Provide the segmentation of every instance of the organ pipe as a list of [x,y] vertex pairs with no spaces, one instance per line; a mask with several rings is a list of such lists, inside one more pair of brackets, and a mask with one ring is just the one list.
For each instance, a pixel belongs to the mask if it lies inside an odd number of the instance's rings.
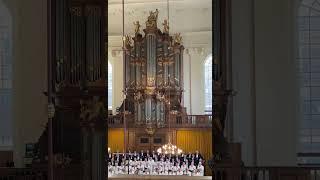
[[140,32],[140,28],[141,26],[138,21],[134,22],[135,28],[135,36],[133,37],[126,35],[124,38],[124,60],[125,70],[124,74],[125,78],[124,89],[126,89],[128,93],[128,98],[134,99],[134,115],[136,124],[140,124],[153,125],[159,127],[163,127],[168,122],[167,115],[171,109],[174,110],[173,105],[179,104],[182,97],[182,67],[183,47],[181,43],[181,37],[179,33],[174,36],[170,36],[168,32],[168,27],[167,23],[162,24],[165,26],[163,32],[157,28],[158,9],[154,12],[151,11],[146,23],[146,28],[143,30],[145,35],[143,36]]

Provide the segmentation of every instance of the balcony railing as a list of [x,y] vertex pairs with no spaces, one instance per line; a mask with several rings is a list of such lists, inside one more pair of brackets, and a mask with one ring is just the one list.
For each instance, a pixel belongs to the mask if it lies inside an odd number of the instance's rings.
[[[174,128],[211,128],[212,126],[212,115],[192,115],[178,116],[172,115],[171,119],[170,126]],[[120,128],[124,127],[124,122],[126,122],[126,126],[129,127],[136,127],[136,125],[134,122],[134,116],[130,114],[125,116],[126,117],[124,120],[123,115],[109,115],[107,119],[109,128]],[[168,122],[165,122],[165,125],[168,125]]]
[[320,167],[245,167],[241,168],[235,167],[215,167],[213,172],[214,176],[213,175],[213,180],[316,180],[320,179]]

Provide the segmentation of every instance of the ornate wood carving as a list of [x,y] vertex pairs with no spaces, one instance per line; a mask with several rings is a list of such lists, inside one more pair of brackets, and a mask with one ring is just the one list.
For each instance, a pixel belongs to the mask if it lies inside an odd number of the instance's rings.
[[[181,114],[181,103],[183,83],[182,68],[183,70],[183,52],[182,39],[179,33],[175,37],[176,41],[173,41],[173,37],[170,36],[167,31],[163,33],[157,28],[158,9],[154,12],[150,11],[150,14],[146,22],[146,27],[144,30],[145,36],[140,35],[140,23],[138,22],[133,23],[135,26],[135,37],[125,36],[124,39],[124,61],[125,66],[124,79],[124,86],[126,97],[126,101],[133,102],[134,106],[130,112],[134,114],[136,124],[142,125],[143,124],[148,125],[147,129],[152,132],[154,126],[161,127],[166,126],[167,121],[170,111],[176,111]],[[167,23],[163,23],[166,31],[169,28]]]

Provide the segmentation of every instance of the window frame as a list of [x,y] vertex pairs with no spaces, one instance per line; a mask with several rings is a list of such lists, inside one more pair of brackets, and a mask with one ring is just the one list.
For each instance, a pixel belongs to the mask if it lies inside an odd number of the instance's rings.
[[[213,90],[212,86],[213,80],[212,74],[213,70],[213,58],[212,54],[209,54],[205,59],[203,64],[204,70],[204,97],[205,101],[204,102],[204,106],[205,114],[212,114],[213,108],[212,99],[213,101],[213,96],[212,92]],[[211,96],[211,99],[206,97],[209,96],[207,95]]]

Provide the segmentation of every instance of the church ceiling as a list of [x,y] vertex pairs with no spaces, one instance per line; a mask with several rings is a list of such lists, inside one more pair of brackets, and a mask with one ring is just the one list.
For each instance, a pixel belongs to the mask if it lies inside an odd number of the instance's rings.
[[[212,41],[212,0],[169,0],[169,18],[170,34],[180,32],[183,38],[184,47],[211,47]],[[159,10],[158,22],[157,24],[159,29],[163,29],[162,22],[168,17],[167,4],[167,0],[124,0],[125,4],[125,21],[124,19],[125,34],[134,35],[134,22],[139,21],[141,25],[141,29],[145,29],[145,20],[149,15],[149,11]],[[122,43],[121,41],[122,31],[122,0],[108,0],[108,25],[109,47],[120,47]]]

